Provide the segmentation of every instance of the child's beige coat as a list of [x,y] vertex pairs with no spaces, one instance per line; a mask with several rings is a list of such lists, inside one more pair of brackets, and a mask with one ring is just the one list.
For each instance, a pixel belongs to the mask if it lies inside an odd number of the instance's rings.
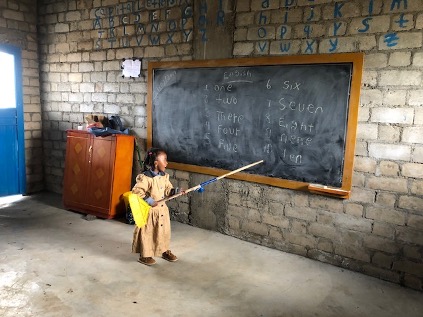
[[[146,225],[141,228],[135,227],[133,235],[132,252],[135,253],[140,253],[140,257],[149,257],[162,256],[162,253],[169,250],[171,233],[169,211],[167,206],[164,202],[150,209]],[[151,177],[141,174],[136,177],[136,183],[132,190],[133,193],[137,194],[142,198],[149,196],[157,201],[169,196],[170,192],[173,187],[169,180],[169,175],[167,174]]]

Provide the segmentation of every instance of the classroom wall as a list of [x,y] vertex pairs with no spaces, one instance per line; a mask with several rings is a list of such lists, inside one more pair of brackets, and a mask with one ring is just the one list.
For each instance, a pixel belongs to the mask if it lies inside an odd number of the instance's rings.
[[[344,200],[241,181],[223,180],[209,185],[203,194],[191,194],[169,203],[173,219],[199,227],[217,231],[248,241],[304,256],[423,291],[423,60],[423,10],[421,0],[359,0],[349,1],[313,0],[207,1],[199,0],[137,1],[98,0],[60,1],[41,0],[39,4],[41,70],[44,146],[47,158],[44,163],[46,188],[61,193],[65,151],[66,129],[75,128],[90,113],[119,114],[144,149],[146,136],[146,68],[149,61],[184,60],[196,59],[364,52],[365,56],[352,193],[351,198]],[[169,169],[174,185],[189,188],[212,177]],[[121,59],[142,57],[143,77],[134,79],[121,78]],[[134,177],[140,166],[135,161]]]
[[17,0],[15,1],[0,1],[0,42],[17,47],[21,49],[21,56],[23,92],[24,129],[25,145],[26,173],[26,191],[28,194],[42,190],[44,188],[43,177],[43,164],[42,123],[41,112],[39,78],[39,59],[37,47],[37,2],[30,0]]

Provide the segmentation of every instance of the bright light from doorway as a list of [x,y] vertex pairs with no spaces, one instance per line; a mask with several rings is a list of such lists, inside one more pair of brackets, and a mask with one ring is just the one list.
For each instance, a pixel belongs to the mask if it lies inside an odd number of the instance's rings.
[[0,109],[11,108],[16,108],[15,83],[14,61],[14,57],[12,54],[8,54],[0,51],[0,70],[1,68],[0,77]]
[[25,197],[22,195],[14,195],[10,196],[0,197],[0,209],[8,207],[14,203],[24,199]]

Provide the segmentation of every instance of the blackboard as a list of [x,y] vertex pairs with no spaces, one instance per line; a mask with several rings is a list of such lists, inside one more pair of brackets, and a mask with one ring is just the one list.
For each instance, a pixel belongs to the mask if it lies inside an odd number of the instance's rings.
[[342,189],[341,196],[348,196],[351,188],[351,180],[361,79],[363,55],[359,53],[345,54],[313,55],[288,57],[174,62],[149,62],[148,115],[148,145],[165,149],[172,168],[217,175],[263,159],[265,162],[241,174],[234,174],[235,178],[295,189],[306,189],[309,184],[315,184]]

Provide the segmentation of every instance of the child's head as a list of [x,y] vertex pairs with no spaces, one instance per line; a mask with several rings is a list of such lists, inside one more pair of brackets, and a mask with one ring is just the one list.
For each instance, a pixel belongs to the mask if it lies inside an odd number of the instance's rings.
[[164,172],[166,168],[168,163],[167,160],[167,156],[166,152],[162,149],[158,148],[152,148],[147,151],[144,162],[144,171],[151,170],[155,171],[156,172]]

